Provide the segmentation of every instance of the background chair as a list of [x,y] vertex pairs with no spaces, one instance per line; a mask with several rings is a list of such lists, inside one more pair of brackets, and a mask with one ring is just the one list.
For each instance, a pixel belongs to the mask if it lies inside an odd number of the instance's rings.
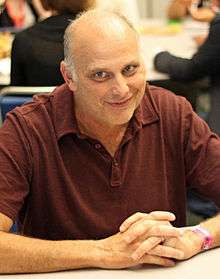
[[193,189],[189,189],[187,192],[187,225],[191,226],[196,225],[205,219],[210,218],[219,213],[220,213],[220,209],[213,201],[206,198],[196,193]]
[[48,93],[52,92],[55,87],[33,87],[13,86],[8,86],[1,89],[0,94],[0,125],[2,124],[5,119],[7,112],[8,112],[16,107],[21,105],[32,100],[33,95],[38,94]]

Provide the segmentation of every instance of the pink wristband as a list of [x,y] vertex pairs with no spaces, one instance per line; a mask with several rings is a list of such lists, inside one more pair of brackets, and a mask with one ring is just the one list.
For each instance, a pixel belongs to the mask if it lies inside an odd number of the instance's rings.
[[210,249],[213,243],[213,238],[209,232],[207,232],[209,231],[203,228],[199,225],[194,227],[193,226],[192,231],[202,236],[203,238],[203,243],[201,248],[202,250],[206,250]]

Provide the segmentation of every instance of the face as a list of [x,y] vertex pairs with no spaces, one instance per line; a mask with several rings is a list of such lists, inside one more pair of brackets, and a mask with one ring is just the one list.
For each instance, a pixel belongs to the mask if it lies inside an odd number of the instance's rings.
[[94,38],[90,39],[90,43],[79,48],[75,53],[76,68],[77,80],[70,82],[69,86],[74,92],[76,111],[87,116],[90,123],[92,121],[110,127],[128,123],[141,100],[145,91],[146,74],[144,64],[141,58],[138,43],[134,33],[131,31],[125,36],[112,36],[104,39]]

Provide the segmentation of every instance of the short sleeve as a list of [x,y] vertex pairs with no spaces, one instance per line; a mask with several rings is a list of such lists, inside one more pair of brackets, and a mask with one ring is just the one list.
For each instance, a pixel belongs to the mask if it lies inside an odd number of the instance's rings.
[[0,212],[6,215],[13,220],[15,220],[24,203],[29,191],[31,181],[32,169],[31,159],[30,138],[27,132],[27,126],[25,122],[22,118],[22,116],[20,116],[14,112],[8,113],[8,115],[3,125],[0,130],[0,200]]

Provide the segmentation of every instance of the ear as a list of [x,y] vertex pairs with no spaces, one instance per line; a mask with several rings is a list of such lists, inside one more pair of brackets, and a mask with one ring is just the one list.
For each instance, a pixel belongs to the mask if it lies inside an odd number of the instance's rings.
[[70,89],[70,90],[75,91],[76,91],[77,86],[76,85],[76,81],[73,80],[71,75],[67,67],[65,62],[63,61],[61,61],[60,66],[60,70],[64,80]]

